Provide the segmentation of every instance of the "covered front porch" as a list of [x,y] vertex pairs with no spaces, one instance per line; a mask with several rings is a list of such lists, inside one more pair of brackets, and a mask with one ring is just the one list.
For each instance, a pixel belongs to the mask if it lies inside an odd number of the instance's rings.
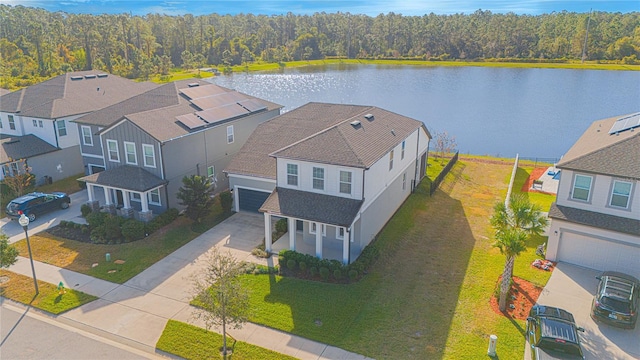
[[95,211],[102,211],[121,216],[147,222],[153,218],[154,212],[158,213],[162,212],[167,208],[163,204],[162,196],[165,192],[165,186],[167,182],[141,168],[132,166],[121,166],[116,168],[89,175],[77,180],[86,182],[88,198],[87,204]]

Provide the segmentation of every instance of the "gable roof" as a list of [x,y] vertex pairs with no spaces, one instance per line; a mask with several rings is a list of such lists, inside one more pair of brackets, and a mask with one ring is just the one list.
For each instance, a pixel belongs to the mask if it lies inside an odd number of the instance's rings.
[[39,155],[58,150],[57,148],[42,140],[34,135],[31,134],[23,136],[0,136],[0,164],[2,164],[20,159],[27,159]]
[[640,236],[640,219],[634,219],[580,209],[559,205],[553,203],[549,211],[549,217],[553,219],[557,219],[579,224],[585,225],[617,232]]
[[614,117],[593,122],[578,140],[563,157],[557,165],[558,168],[629,178],[640,179],[640,129],[633,129],[611,134],[608,132],[620,117]]
[[159,187],[167,183],[166,181],[140,167],[127,165],[123,165],[115,168],[85,176],[78,179],[80,181],[84,181],[88,183],[136,191],[143,192]]
[[[224,172],[236,174],[254,176],[272,179],[276,178],[276,157],[362,168],[369,167],[416,129],[425,126],[422,122],[382,109],[371,106],[347,105],[312,102],[260,124]],[[352,121],[360,121],[359,125],[351,125]],[[373,115],[370,121],[365,116],[369,114]]]
[[59,75],[49,80],[0,96],[0,111],[11,113],[18,113],[23,116],[51,119],[59,118],[91,112],[113,104],[158,86],[149,82],[139,83],[100,71],[81,71]]

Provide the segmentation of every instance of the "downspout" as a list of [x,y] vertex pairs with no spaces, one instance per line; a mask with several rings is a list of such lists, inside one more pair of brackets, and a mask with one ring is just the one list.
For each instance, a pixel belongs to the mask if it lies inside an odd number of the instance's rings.
[[419,173],[420,171],[420,163],[419,150],[420,132],[420,128],[418,128],[417,133],[416,148],[415,167],[414,181],[412,185],[412,192],[414,191],[417,186],[417,185],[421,178]]
[[[159,150],[160,160],[162,168],[162,174],[163,180],[166,180],[165,168],[164,163],[164,158],[162,155],[162,150],[164,143],[159,142]],[[165,188],[165,194],[166,206],[168,210],[169,208],[169,194],[168,187],[169,181],[166,181]]]

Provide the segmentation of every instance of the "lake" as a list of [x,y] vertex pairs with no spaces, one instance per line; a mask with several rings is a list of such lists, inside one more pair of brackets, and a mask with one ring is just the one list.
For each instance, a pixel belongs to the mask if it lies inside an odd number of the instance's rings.
[[218,76],[211,80],[220,85],[286,106],[283,111],[288,111],[312,101],[376,106],[423,121],[432,134],[445,131],[454,136],[461,153],[514,157],[518,153],[523,157],[560,158],[579,137],[592,121],[640,111],[640,71],[619,71],[515,68],[388,66],[380,65],[332,65],[285,69],[277,72],[261,73],[239,73]]

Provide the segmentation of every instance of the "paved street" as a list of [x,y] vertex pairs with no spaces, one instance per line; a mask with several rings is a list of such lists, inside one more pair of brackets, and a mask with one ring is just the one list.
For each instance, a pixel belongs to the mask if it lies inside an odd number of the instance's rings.
[[8,304],[5,301],[0,309],[0,358],[16,360],[21,359],[90,359],[94,360],[109,359],[135,360],[140,359],[159,359],[159,356],[128,347],[120,344],[57,322],[30,309],[19,308]]

